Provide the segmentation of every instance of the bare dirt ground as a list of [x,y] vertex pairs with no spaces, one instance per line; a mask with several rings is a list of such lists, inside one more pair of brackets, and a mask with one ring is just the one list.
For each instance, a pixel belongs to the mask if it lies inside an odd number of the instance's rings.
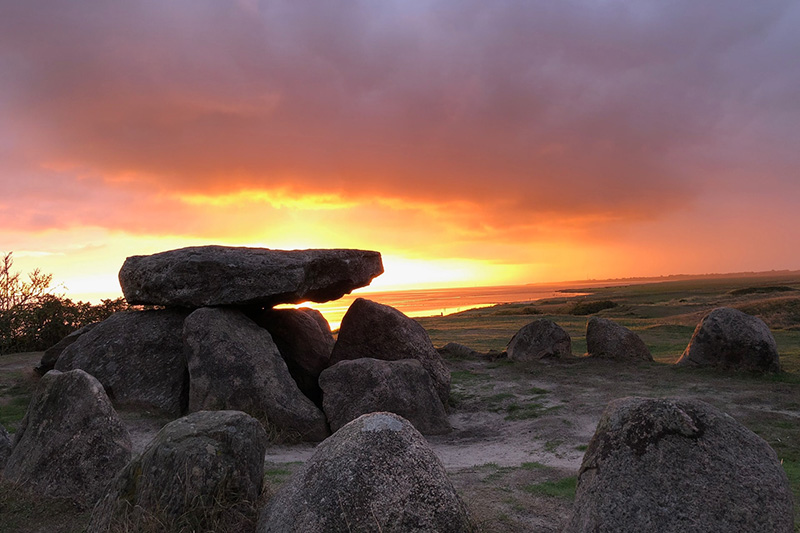
[[[452,433],[427,439],[444,464],[452,480],[469,507],[480,532],[560,532],[571,511],[576,477],[586,446],[605,407],[612,399],[628,396],[696,398],[711,403],[765,438],[781,457],[794,457],[800,438],[800,381],[795,374],[767,376],[675,368],[665,363],[624,363],[576,358],[548,363],[519,363],[478,359],[447,360],[452,376],[450,417]],[[34,353],[0,357],[0,410],[8,412],[19,392],[35,385],[36,379],[30,369],[42,354]],[[267,491],[274,492],[315,451],[312,444],[274,444],[266,451]],[[167,419],[153,414],[120,412],[131,433],[135,452],[140,452]]]

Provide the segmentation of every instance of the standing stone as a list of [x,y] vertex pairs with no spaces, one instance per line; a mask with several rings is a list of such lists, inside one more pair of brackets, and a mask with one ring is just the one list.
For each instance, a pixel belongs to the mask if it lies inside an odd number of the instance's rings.
[[172,531],[205,530],[213,524],[225,531],[247,530],[242,521],[256,522],[256,506],[262,487],[264,456],[268,442],[265,430],[257,420],[239,411],[205,411],[191,414],[165,425],[141,454],[128,464],[113,481],[107,494],[94,509],[88,532],[155,530],[152,526],[159,525],[159,530]]
[[6,462],[11,453],[12,449],[12,440],[8,432],[4,426],[0,425],[0,474],[4,470]]
[[361,359],[340,362],[324,371],[320,377],[320,382],[324,395],[324,411],[334,432],[351,421],[364,414],[381,411],[394,413],[406,419],[422,434],[443,434],[451,430],[446,411],[435,390],[431,378],[418,360],[383,361],[370,358]]
[[630,532],[657,531],[665,533],[695,531],[727,533],[732,532],[792,532],[793,512],[792,496],[787,477],[775,453],[766,442],[726,414],[699,400],[624,398],[610,403],[601,417],[580,469],[573,515],[565,532]]
[[588,355],[591,357],[607,359],[653,361],[652,355],[649,349],[638,335],[632,331],[608,319],[593,316],[587,324],[586,337]]
[[722,307],[713,310],[701,320],[694,332],[689,344],[676,364],[683,366],[708,366],[728,369],[770,372],[780,372],[780,365],[776,342],[767,325],[760,319],[735,309]]
[[554,322],[546,319],[538,319],[522,327],[512,338],[507,346],[507,355],[510,360],[521,361],[532,361],[553,358],[567,357],[571,355],[571,339],[568,333]]
[[423,438],[407,420],[389,413],[372,413],[361,417],[348,424],[318,446],[314,454],[279,490],[267,504],[259,518],[257,533],[319,533],[356,531],[465,533],[474,530],[466,509],[449,479],[442,464]]
[[417,358],[431,377],[442,404],[446,406],[449,398],[450,386],[450,374],[441,357],[434,347],[427,333],[421,325],[394,308],[358,297],[351,305],[343,318],[337,340],[329,364],[334,365],[340,361],[357,359],[366,357],[389,361]]
[[337,299],[355,289],[369,284],[372,279],[383,272],[381,257],[379,252],[347,249],[307,250],[276,250],[257,248],[214,246],[202,246],[178,249],[146,256],[133,256],[126,259],[119,273],[119,281],[126,300],[131,304],[148,304],[197,308],[207,306],[230,305],[248,305],[268,307],[283,303],[300,303],[306,301],[323,302]]
[[329,435],[325,415],[298,388],[268,331],[258,326],[240,311],[228,308],[202,308],[192,313],[185,321],[184,337],[188,352],[188,365],[190,377],[189,394],[189,411],[233,409],[243,411],[263,420],[269,425],[281,431],[299,434],[304,440],[321,441]]
[[183,321],[189,312],[180,310],[155,310],[151,311],[131,311],[116,313],[82,335],[62,352],[55,366],[58,371],[81,369],[98,378],[114,404],[118,406],[153,408],[172,416],[178,416],[185,411],[188,380],[182,337]]
[[4,473],[5,481],[17,484],[28,491],[48,496],[70,498],[81,506],[91,505],[103,494],[107,484],[125,465],[131,458],[131,442],[128,432],[120,421],[100,383],[95,378],[80,369],[64,373],[54,370],[43,376],[33,396],[28,410],[15,435],[13,451],[8,459]]
[[33,369],[40,377],[50,370],[54,369],[56,363],[62,352],[84,334],[88,332],[95,327],[98,323],[92,323],[76,330],[69,334],[54,345],[45,351],[39,364]]
[[328,367],[330,357],[335,341],[327,322],[319,311],[307,308],[294,309],[266,310],[256,316],[256,323],[267,330],[270,334],[286,364],[290,373],[303,393],[317,405],[321,405],[322,393],[318,381],[321,372]]

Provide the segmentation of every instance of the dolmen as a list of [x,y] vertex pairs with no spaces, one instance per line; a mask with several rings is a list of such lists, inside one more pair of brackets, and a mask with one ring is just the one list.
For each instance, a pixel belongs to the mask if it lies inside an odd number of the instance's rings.
[[359,298],[346,313],[336,341],[324,317],[316,310],[275,308],[279,304],[329,301],[366,285],[383,272],[380,252],[357,250],[277,250],[204,245],[126,259],[118,275],[127,303],[151,308],[114,314],[109,319],[74,333],[51,350],[39,366],[40,372],[51,366],[64,373],[78,368],[98,379],[114,406],[157,413],[174,418],[197,411],[240,410],[264,422],[272,438],[318,442],[360,415],[377,411],[395,411],[428,435],[451,431],[446,415],[450,388],[450,374],[422,326],[394,308]]

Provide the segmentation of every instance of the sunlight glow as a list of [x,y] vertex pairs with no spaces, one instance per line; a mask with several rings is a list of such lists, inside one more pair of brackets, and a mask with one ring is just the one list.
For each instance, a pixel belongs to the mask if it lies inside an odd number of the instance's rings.
[[356,203],[343,200],[338,194],[297,194],[285,188],[270,190],[245,189],[225,194],[185,194],[178,196],[179,200],[186,204],[194,206],[227,207],[243,206],[247,204],[267,204],[277,209],[320,210],[335,210],[355,207]]

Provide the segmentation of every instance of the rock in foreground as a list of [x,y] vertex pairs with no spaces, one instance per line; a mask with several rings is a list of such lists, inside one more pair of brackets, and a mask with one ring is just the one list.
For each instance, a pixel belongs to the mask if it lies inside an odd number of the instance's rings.
[[337,340],[329,363],[333,365],[341,361],[358,359],[364,357],[390,361],[406,359],[418,359],[433,380],[434,385],[443,405],[447,405],[450,389],[450,373],[439,354],[434,347],[427,333],[421,325],[398,310],[363,298],[358,298],[351,305],[343,318]]
[[598,358],[634,361],[654,361],[649,349],[638,335],[632,331],[608,319],[592,317],[587,324],[586,336],[587,350],[589,356]]
[[715,309],[703,318],[696,328],[689,344],[676,364],[683,366],[707,366],[727,369],[772,372],[780,372],[780,365],[776,342],[767,325],[760,319],[735,309],[722,307]]
[[538,319],[522,327],[512,338],[507,347],[507,355],[510,360],[521,361],[532,361],[553,358],[567,357],[571,355],[571,339],[568,333],[553,321],[545,319]]
[[792,496],[787,478],[775,453],[766,442],[729,416],[702,401],[634,398],[624,398],[611,402],[603,414],[583,460],[579,474],[576,498],[572,518],[565,532],[631,532],[654,531],[676,533],[689,531],[718,532],[792,532],[793,513]]
[[350,361],[343,361],[324,371],[320,377],[320,385],[323,391],[323,404],[325,413],[334,432],[359,416],[378,411],[387,411],[406,418],[422,434],[443,434],[451,430],[446,411],[435,390],[430,377],[418,360],[383,361],[371,358],[362,358]]
[[131,442],[128,432],[119,419],[101,385],[94,377],[80,370],[62,373],[54,370],[43,376],[30,404],[29,408],[15,436],[14,448],[7,462],[4,474],[5,481],[16,483],[27,490],[48,496],[71,498],[80,506],[92,505],[102,495],[107,484],[125,465],[131,458]]
[[239,519],[255,521],[256,515],[255,506],[261,491],[267,436],[260,422],[237,410],[194,413],[165,425],[140,456],[128,464],[113,481],[109,492],[93,511],[89,532],[156,530],[151,528],[159,524],[158,530],[176,531],[205,530],[213,524],[233,527]]
[[318,446],[317,451],[289,480],[267,504],[260,516],[257,533],[281,532],[316,533],[357,531],[465,533],[474,530],[464,505],[447,477],[444,467],[423,438],[405,419],[389,413],[373,413],[361,417],[343,427],[331,437]]
[[146,256],[133,256],[126,259],[119,273],[119,281],[126,300],[131,304],[149,304],[195,308],[222,305],[255,305],[269,307],[283,303],[299,303],[305,301],[323,302],[337,299],[357,288],[368,285],[372,279],[383,272],[381,257],[379,252],[346,249],[300,250],[287,251],[256,248],[213,246],[201,246],[173,250]]

